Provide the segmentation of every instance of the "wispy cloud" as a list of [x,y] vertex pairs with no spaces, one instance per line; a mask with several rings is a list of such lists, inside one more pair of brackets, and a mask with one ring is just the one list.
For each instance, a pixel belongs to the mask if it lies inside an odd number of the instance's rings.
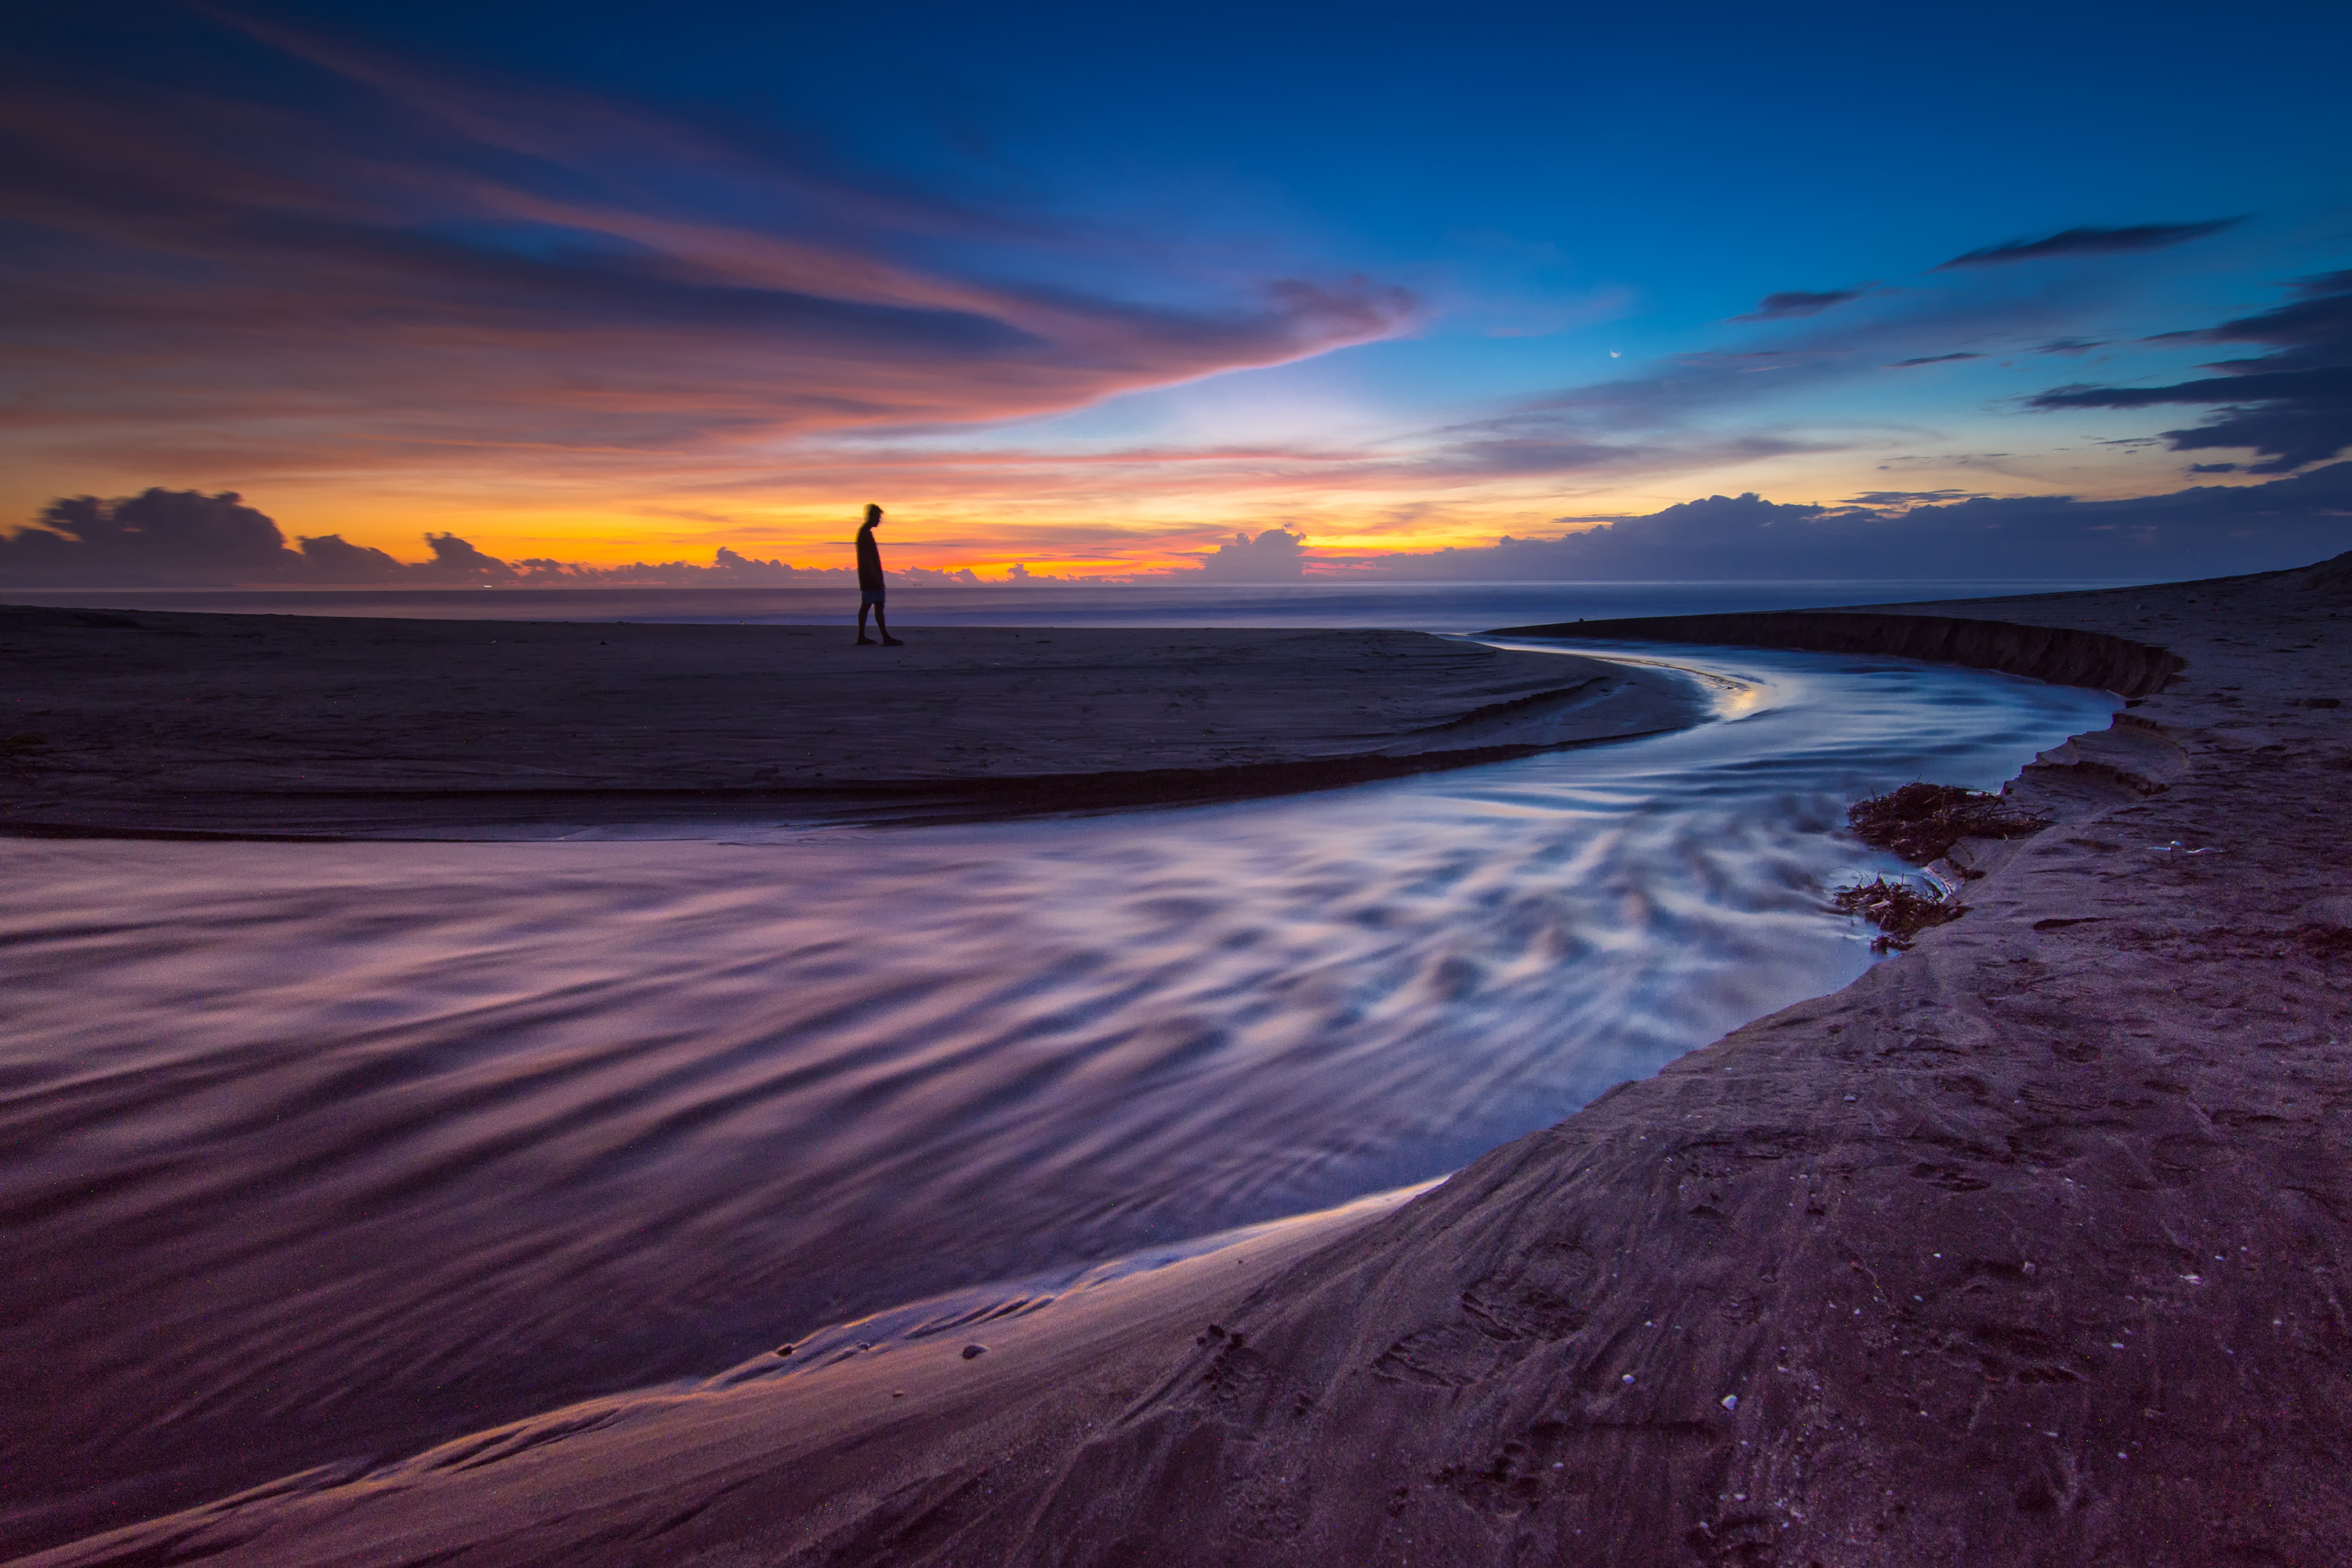
[[[2032,406],[2047,410],[2093,407],[2132,408],[2168,405],[2220,405],[2226,410],[2197,426],[2163,432],[2175,451],[2250,448],[2266,460],[2244,466],[2249,473],[2282,473],[2331,458],[2352,447],[2352,269],[2302,280],[2286,304],[2209,329],[2166,334],[2168,341],[2222,343],[2251,342],[2272,345],[2273,353],[2205,366],[2218,375],[2157,386],[2071,386],[2053,389],[2032,399]],[[2210,465],[2199,471],[2225,471]]]
[[383,464],[388,441],[460,461],[467,452],[631,455],[685,462],[717,448],[859,427],[975,423],[1068,409],[1117,393],[1297,358],[1394,332],[1415,317],[1404,290],[1354,276],[1240,275],[1169,236],[1112,234],[995,209],[837,168],[808,150],[604,100],[449,77],[293,31],[248,26],[252,92],[230,101],[173,80],[25,70],[0,93],[0,185],[16,227],[0,268],[22,433],[83,455],[186,442],[326,467]]
[[1758,322],[1806,317],[1864,297],[1876,287],[1875,283],[1865,283],[1847,289],[1818,292],[1784,291],[1767,294],[1753,311],[1729,318],[1734,322]]
[[1943,503],[1959,500],[1990,499],[1981,492],[1972,492],[1952,487],[1928,490],[1872,490],[1847,498],[1841,505],[1874,508],[1906,507],[1925,504]]
[[2232,217],[2182,224],[2155,224],[2114,227],[2078,226],[2034,240],[2013,240],[1964,253],[1939,265],[1934,271],[2002,265],[2063,256],[2100,255],[2159,249],[2221,232],[2244,220]]

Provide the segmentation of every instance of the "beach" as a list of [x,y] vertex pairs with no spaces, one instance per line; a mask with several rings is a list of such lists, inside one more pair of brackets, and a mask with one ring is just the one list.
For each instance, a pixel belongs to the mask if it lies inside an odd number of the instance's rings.
[[[1969,911],[1839,992],[1782,1008],[1482,1157],[1420,1196],[1339,1211],[867,1353],[775,1355],[694,1389],[591,1400],[385,1465],[330,1468],[40,1555],[38,1563],[1177,1563],[2124,1562],[2162,1563],[2332,1561],[2352,1518],[2352,1169],[2343,1153],[2352,1090],[2352,909],[2342,891],[2352,584],[2344,566],[2090,595],[1872,607],[1875,619],[1744,629],[1832,652],[1915,634],[1917,617],[2064,631],[2051,675],[2113,681],[2127,708],[2024,769],[2010,794],[2053,824],[2030,838],[1964,842],[1939,868]],[[1597,736],[1558,728],[1587,687],[1535,668],[1396,643],[1415,679],[1380,681],[1385,710],[1311,721],[1338,677],[1386,668],[1354,633],[1317,666],[1286,644],[1227,689],[1239,723],[1251,693],[1297,675],[1298,698],[1244,740],[1185,742],[1174,717],[1152,768],[1194,770],[1573,744]],[[12,820],[65,828],[256,832],[292,796],[292,832],[418,832],[416,816],[349,793],[419,787],[343,758],[331,787],[300,778],[316,741],[218,747],[201,790],[153,779],[190,742],[167,729],[111,752],[53,724],[40,743],[94,754],[19,793]],[[814,763],[790,787],[939,780],[949,769],[847,743],[867,773]],[[403,752],[401,769],[486,767],[502,790],[550,787],[455,735]],[[935,668],[986,702],[1030,700],[976,639]],[[1081,772],[1101,731],[1047,729],[1028,768]],[[779,788],[735,772],[751,754],[714,746],[703,789]],[[1741,640],[1740,616],[1658,630],[1671,641]],[[1064,670],[1039,711],[1060,714],[1090,676]],[[2013,658],[2032,639],[1979,632],[1974,658]],[[1616,735],[1664,726],[1626,696]],[[592,788],[665,788],[613,766]],[[953,765],[959,782],[1012,763],[992,754]]]
[[811,627],[381,620],[0,607],[0,655],[17,674],[0,721],[14,735],[0,780],[0,820],[16,828],[374,836],[561,836],[588,828],[785,811],[809,821],[913,820],[1244,796],[1321,787],[1670,729],[1694,721],[1699,705],[1674,677],[1407,632],[923,628],[902,647],[856,647],[845,631]]

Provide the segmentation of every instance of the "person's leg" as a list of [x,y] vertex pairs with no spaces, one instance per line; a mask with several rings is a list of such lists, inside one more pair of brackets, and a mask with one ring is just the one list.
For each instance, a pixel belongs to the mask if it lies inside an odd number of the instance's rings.
[[887,625],[887,618],[883,604],[877,602],[874,607],[876,625],[881,635],[881,642],[887,646],[904,646],[902,639],[898,639],[890,634]]
[[875,640],[866,635],[866,624],[869,612],[876,608],[870,602],[862,599],[858,616],[857,635],[855,645],[871,646]]

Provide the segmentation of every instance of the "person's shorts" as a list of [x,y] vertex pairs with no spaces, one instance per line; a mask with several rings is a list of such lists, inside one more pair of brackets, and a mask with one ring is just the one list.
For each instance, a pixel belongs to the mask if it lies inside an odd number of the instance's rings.
[[878,589],[861,590],[860,606],[883,607],[885,604],[886,591]]

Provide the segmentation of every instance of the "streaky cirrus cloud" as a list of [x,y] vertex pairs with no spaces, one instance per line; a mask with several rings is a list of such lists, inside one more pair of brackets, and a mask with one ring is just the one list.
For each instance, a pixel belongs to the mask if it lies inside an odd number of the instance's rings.
[[2152,224],[2114,227],[2077,226],[2035,240],[2013,240],[1970,251],[1941,263],[1933,271],[1993,266],[2064,256],[2098,255],[2159,249],[2218,233],[2243,221],[2241,216],[2181,224]]
[[[2002,353],[2097,344],[2073,330],[2113,309],[2117,280],[2101,272],[2017,288],[1999,275],[1958,274],[1876,295],[1849,310],[1791,316],[1767,325],[1770,335],[1746,346],[1701,348],[1622,375],[1526,397],[1478,416],[1324,446],[1196,447],[1156,443],[1070,454],[999,446],[977,452],[935,443],[803,452],[795,458],[803,479],[827,474],[844,483],[873,465],[918,493],[968,496],[1011,493],[1075,505],[1111,505],[1144,490],[1159,496],[1418,495],[1424,498],[1552,479],[1654,482],[1694,470],[1849,450],[1882,438],[1884,432],[1770,417],[1772,402],[1882,374],[1889,366],[1916,367],[1993,357],[1986,350],[1953,348],[1956,340]],[[1344,531],[1360,537],[1381,530],[1368,521]]]
[[[1891,362],[1916,367],[2011,353],[2084,352],[2114,340],[2081,329],[2105,326],[2132,300],[2133,258],[2117,256],[2113,266],[2023,280],[1999,270],[1927,276],[1838,311],[1766,323],[1763,338],[1682,353],[1626,374],[1525,397],[1477,416],[1321,443],[1187,445],[1161,440],[1068,452],[1008,443],[974,449],[944,440],[836,442],[795,451],[792,479],[839,488],[885,471],[899,493],[960,506],[995,496],[1087,521],[985,526],[1003,540],[1025,527],[1025,548],[1044,548],[1056,529],[1072,528],[1100,552],[1154,547],[1182,555],[1201,547],[1179,527],[1107,529],[1102,522],[1146,497],[1163,506],[1194,498],[1234,526],[1253,514],[1234,501],[1255,500],[1256,515],[1303,521],[1319,534],[1367,542],[1389,531],[1391,514],[1415,519],[1395,526],[1413,532],[1437,514],[1403,504],[1510,493],[1515,504],[1540,504],[1535,486],[1559,480],[1603,485],[1673,483],[1679,474],[1779,458],[1812,458],[1883,444],[1885,421],[1775,417],[1775,400],[1834,393],[1840,384],[1882,375]],[[722,484],[751,490],[786,482],[781,469],[752,469]],[[2154,436],[2092,445],[2160,446]]]
[[1817,292],[1796,290],[1776,292],[1766,295],[1754,310],[1727,319],[1734,322],[1757,322],[1806,317],[1864,297],[1877,286],[1874,281],[1847,289]]
[[1820,389],[1883,371],[1986,357],[1980,351],[1952,349],[1957,342],[2017,344],[2046,341],[2101,307],[2108,284],[2082,279],[2020,292],[1961,279],[1880,295],[1852,311],[1783,319],[1773,335],[1752,346],[1695,350],[1636,374],[1557,390],[1479,419],[1443,426],[1423,437],[1425,474],[1496,475],[1650,473],[1843,449],[1854,444],[1852,435],[1813,421],[1803,426],[1754,423],[1757,408],[1793,393]]
[[[1730,322],[1760,326],[1769,334],[1741,346],[1720,346],[1682,353],[1645,372],[1523,400],[1514,408],[1438,430],[1424,471],[1518,476],[1538,474],[1661,473],[1721,463],[1846,450],[1868,437],[1818,418],[1759,425],[1754,410],[1790,394],[1821,392],[1869,373],[1987,360],[2005,353],[2080,354],[2114,341],[2083,329],[2111,325],[2136,253],[2161,249],[2242,222],[2230,217],[2200,223],[2073,228],[2043,239],[1995,246],[1927,269],[1895,287],[1869,282],[1846,290],[1769,294],[1759,309]],[[2065,254],[2107,258],[2111,265],[2021,279],[1977,265]]]
[[1119,392],[1297,358],[1392,333],[1415,318],[1410,293],[1359,277],[1248,270],[1171,237],[1059,222],[851,171],[784,139],[601,98],[436,73],[342,43],[247,23],[208,40],[236,89],[225,94],[166,69],[21,68],[0,86],[0,281],[18,442],[81,458],[213,443],[265,469],[271,453],[353,468],[408,458],[509,464],[530,457],[624,455],[688,466],[698,452],[845,428],[973,423],[1069,409]]
[[2199,426],[2162,433],[2175,451],[2250,448],[2265,460],[2243,466],[2249,473],[2283,473],[2330,459],[2352,446],[2352,269],[2306,279],[2293,286],[2289,303],[2212,328],[2165,334],[2165,342],[2271,344],[2272,353],[2206,365],[2218,375],[2154,387],[2068,385],[2034,396],[2030,405],[2040,409],[2134,408],[2163,405],[2206,405],[2225,409]]

